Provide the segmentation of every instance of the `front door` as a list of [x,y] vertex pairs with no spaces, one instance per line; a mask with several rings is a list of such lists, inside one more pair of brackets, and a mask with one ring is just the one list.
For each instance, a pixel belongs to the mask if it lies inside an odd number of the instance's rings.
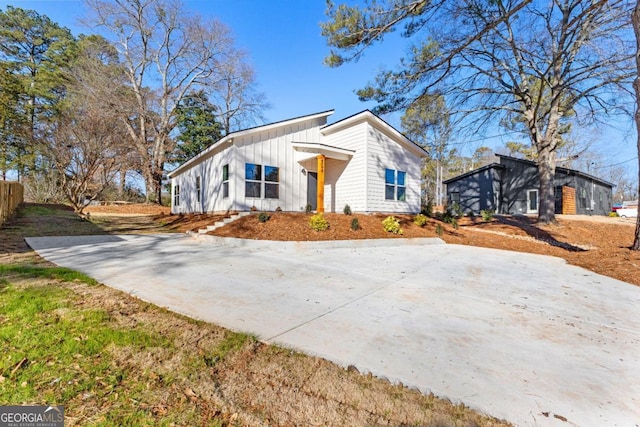
[[317,172],[307,172],[307,185],[308,183],[307,192],[307,203],[311,206],[311,210],[317,210]]
[[534,214],[538,213],[538,190],[528,190],[527,193],[527,213],[530,214]]

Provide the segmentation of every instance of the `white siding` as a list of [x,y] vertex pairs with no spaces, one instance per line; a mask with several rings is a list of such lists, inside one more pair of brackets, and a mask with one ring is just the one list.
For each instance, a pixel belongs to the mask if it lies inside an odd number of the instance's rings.
[[[368,154],[367,159],[367,184],[368,211],[373,212],[416,213],[420,211],[420,158],[407,150],[384,133],[368,124],[367,137]],[[387,168],[406,172],[406,201],[385,200],[385,168]]]
[[[229,164],[234,156],[234,147],[228,145],[216,151],[215,155],[195,165],[183,173],[171,179],[172,185],[172,213],[190,213],[213,212],[233,210],[233,196],[230,188],[230,198],[222,198],[222,168],[224,164]],[[175,185],[180,185],[180,203],[177,207],[173,205],[173,196],[175,189]],[[197,201],[196,186],[197,176],[201,176],[201,201]],[[230,164],[230,179],[234,172]]]
[[[221,142],[221,146],[204,153],[202,158],[195,157],[177,176],[172,178],[172,201],[175,186],[180,184],[180,204],[171,208],[176,213],[234,211],[246,211],[254,207],[258,210],[273,211],[279,208],[285,211],[302,211],[307,203],[307,175],[304,171],[317,172],[317,163],[314,157],[300,163],[296,159],[305,157],[296,154],[292,142],[318,143],[351,151],[353,155],[347,160],[327,158],[325,166],[325,210],[329,212],[341,212],[347,203],[354,212],[418,212],[420,207],[420,158],[403,146],[406,141],[399,141],[397,133],[369,113],[354,117],[335,126],[330,126],[321,134],[321,128],[326,122],[326,115],[253,129],[230,135]],[[279,197],[275,199],[264,198],[264,181],[261,181],[261,197],[245,197],[245,168],[246,162],[261,165],[263,177],[266,166],[279,167]],[[406,201],[385,201],[385,168],[406,172]],[[229,198],[222,198],[222,169],[225,164],[229,164]],[[196,178],[201,176],[202,204],[196,200]]]
[[[256,210],[273,211],[279,207],[285,211],[300,211],[307,204],[307,176],[302,172],[303,167],[296,161],[292,142],[319,142],[319,128],[323,123],[323,119],[299,123],[249,135],[233,141],[236,148],[235,157],[235,169],[237,173],[234,177],[235,210],[248,210],[255,206]],[[279,168],[279,199],[273,199],[245,197],[245,163],[261,164],[264,172],[264,166],[274,166]]]
[[[367,212],[366,199],[366,133],[367,125],[365,121],[351,127],[340,130],[325,137],[322,143],[327,145],[355,151],[353,156],[348,162],[333,160],[327,163],[327,174],[325,190],[325,207],[327,211],[342,212],[345,204],[349,204],[353,212]],[[333,186],[327,189],[329,185]]]

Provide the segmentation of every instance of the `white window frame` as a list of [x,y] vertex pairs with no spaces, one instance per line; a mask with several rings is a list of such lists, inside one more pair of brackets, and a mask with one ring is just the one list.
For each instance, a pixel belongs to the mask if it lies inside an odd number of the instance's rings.
[[[406,202],[406,189],[407,173],[404,171],[389,168],[385,168],[385,201],[395,201]],[[393,175],[392,182],[389,182],[389,171]],[[388,192],[391,188],[394,194],[390,196]],[[403,184],[399,183],[401,175],[403,179]]]
[[[537,214],[539,211],[539,190],[537,189],[527,189],[526,192],[527,198],[526,213],[529,214]],[[535,199],[535,209],[531,208],[532,201],[534,201]],[[535,198],[532,197],[532,194],[535,194]]]
[[449,193],[449,197],[450,201],[452,204],[455,203],[459,205],[460,205],[460,201],[461,195],[459,191],[453,191]]

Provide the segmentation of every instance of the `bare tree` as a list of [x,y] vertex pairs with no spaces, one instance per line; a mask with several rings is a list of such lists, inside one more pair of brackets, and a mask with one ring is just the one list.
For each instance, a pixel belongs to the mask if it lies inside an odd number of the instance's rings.
[[135,96],[135,109],[126,115],[128,132],[142,161],[142,173],[145,179],[148,201],[154,193],[156,202],[160,203],[164,168],[167,155],[171,150],[173,142],[170,135],[176,125],[174,114],[176,107],[187,93],[216,74],[234,56],[233,41],[226,26],[217,21],[205,22],[198,16],[188,13],[181,2],[172,0],[85,0],[92,13],[91,22],[102,27],[112,36],[116,38],[114,42],[124,64],[128,83]]
[[228,62],[221,67],[220,74],[216,76],[212,85],[215,89],[212,100],[217,105],[220,112],[220,120],[225,134],[256,124],[256,120],[264,121],[263,110],[270,108],[265,95],[257,90],[255,71],[241,52],[238,52],[236,56],[230,57]]
[[465,1],[388,0],[384,2],[368,2],[363,6],[329,6],[330,22],[323,24],[323,32],[330,44],[341,52],[332,51],[326,62],[332,67],[359,58],[365,49],[399,26],[404,27],[403,35],[414,40],[407,57],[395,71],[384,70],[377,76],[376,81],[358,92],[360,99],[379,101],[378,112],[398,111],[435,88],[445,88],[444,94],[458,118],[457,122],[476,128],[505,123],[518,126],[528,137],[536,153],[540,183],[539,222],[554,222],[554,179],[557,149],[562,143],[562,134],[569,122],[578,120],[584,126],[609,117],[616,111],[625,111],[629,80],[632,76],[632,52],[629,45],[628,26],[630,8],[628,0],[561,0],[541,1],[493,0]]
[[62,190],[76,212],[82,213],[87,201],[92,200],[99,196],[102,191],[115,177],[118,151],[115,147],[119,141],[115,141],[115,137],[112,126],[118,119],[114,117],[105,117],[105,110],[96,108],[87,102],[77,100],[73,104],[74,111],[69,114],[59,117],[48,146],[48,154],[56,169]]
[[66,72],[67,80],[65,107],[52,122],[45,150],[56,172],[60,187],[76,212],[81,213],[87,201],[92,200],[99,196],[104,188],[113,182],[123,154],[127,149],[127,135],[119,113],[110,107],[111,100],[109,95],[124,90],[124,73],[118,62],[117,53],[106,40],[98,36],[89,36],[79,40],[79,56]]
[[451,132],[450,115],[444,97],[439,94],[421,96],[411,105],[407,108],[401,119],[402,128],[405,135],[427,150],[429,154],[423,165],[422,174],[425,185],[425,194],[428,200],[438,206],[443,204],[444,193],[443,188],[445,157],[448,152],[448,144]]

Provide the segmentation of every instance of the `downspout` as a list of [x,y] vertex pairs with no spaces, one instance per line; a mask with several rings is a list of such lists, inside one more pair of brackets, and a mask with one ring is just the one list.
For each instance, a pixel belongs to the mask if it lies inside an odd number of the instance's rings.
[[364,204],[364,212],[369,212],[368,207],[368,189],[369,185],[368,172],[368,130],[369,128],[367,123],[365,129],[365,134],[364,157],[364,197],[365,195]]
[[[239,184],[238,181],[240,176],[245,176],[242,174],[238,173],[239,164],[239,160],[236,154],[237,148],[236,143],[232,137],[231,142],[228,164],[229,164],[228,178],[229,186],[229,198],[231,199],[231,203],[228,209],[232,211],[240,211],[242,207],[247,208],[239,203],[237,188]],[[220,193],[218,192],[218,198]]]
[[498,196],[498,205],[496,211],[498,213],[502,214],[506,214],[506,212],[503,212],[503,190],[504,172],[504,168],[499,168],[498,172],[499,176]]

